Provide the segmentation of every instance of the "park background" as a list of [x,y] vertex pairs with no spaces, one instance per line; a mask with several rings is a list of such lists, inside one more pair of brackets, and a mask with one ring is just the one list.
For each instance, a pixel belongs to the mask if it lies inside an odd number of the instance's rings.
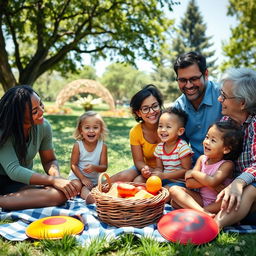
[[[102,4],[102,11],[118,1],[56,1],[8,1],[0,0],[1,29],[0,38],[0,96],[9,88],[17,84],[29,84],[39,93],[45,103],[45,116],[52,125],[56,152],[63,177],[68,175],[71,150],[74,140],[72,136],[77,118],[86,109],[91,108],[100,113],[106,122],[109,130],[109,135],[106,141],[109,149],[109,165],[108,172],[111,174],[131,166],[132,162],[129,143],[129,130],[135,123],[129,111],[129,100],[132,95],[147,83],[154,83],[161,89],[165,98],[165,105],[168,105],[180,95],[172,68],[173,63],[178,54],[191,50],[198,50],[207,57],[212,80],[218,80],[221,74],[227,68],[233,66],[237,67],[242,66],[255,68],[256,53],[256,14],[256,2],[252,0],[225,0],[145,1],[119,1],[122,5],[133,9],[134,13],[129,20],[135,25],[121,24],[122,16],[118,7],[110,16],[106,15],[111,21],[117,32],[113,37],[111,43],[112,50],[108,51],[104,49],[86,54],[86,40],[80,46],[85,47],[78,50],[75,46],[58,60],[56,53],[73,39],[66,40],[70,31],[64,29],[74,23],[68,21],[62,28],[60,37],[66,33],[66,37],[54,46],[46,47],[50,41],[50,18],[57,17],[58,12],[55,5],[61,8],[69,3],[81,10]],[[256,255],[255,235],[245,235],[227,234],[221,232],[217,239],[209,244],[201,246],[184,246],[168,243],[160,244],[151,240],[137,238],[133,236],[123,236],[116,242],[97,241],[87,248],[81,248],[71,237],[58,241],[31,241],[12,243],[0,238],[0,255],[140,255]],[[71,97],[63,106],[56,106],[55,100],[60,91],[73,80],[83,79],[97,81],[110,91],[116,104],[116,109],[112,111],[104,101],[99,102],[97,94],[81,93]],[[42,172],[38,157],[35,162],[35,170]],[[94,46],[101,41],[94,40],[90,47]],[[134,28],[141,29],[140,34],[136,34]],[[39,25],[46,21],[45,30]],[[56,59],[56,64],[45,67]],[[72,16],[73,9],[67,13]],[[136,36],[142,41],[137,43]],[[137,4],[138,9],[134,8],[133,4]],[[23,9],[28,11],[18,13]],[[101,22],[95,24],[100,27]],[[77,24],[82,20],[77,19]],[[123,47],[127,39],[128,43]]]

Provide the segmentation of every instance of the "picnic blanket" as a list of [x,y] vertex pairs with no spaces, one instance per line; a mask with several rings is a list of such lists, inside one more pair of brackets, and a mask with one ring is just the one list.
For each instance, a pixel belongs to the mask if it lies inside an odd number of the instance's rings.
[[[29,224],[38,219],[50,216],[57,216],[61,215],[68,216],[77,217],[82,220],[85,225],[84,231],[80,235],[76,235],[76,239],[83,245],[88,245],[92,240],[103,237],[108,240],[115,238],[123,234],[129,233],[141,237],[148,237],[156,240],[160,242],[164,242],[166,241],[160,234],[157,229],[157,225],[155,224],[149,225],[143,228],[125,227],[118,228],[106,224],[99,221],[96,210],[96,204],[86,205],[81,198],[75,198],[75,199],[67,201],[67,204],[56,207],[50,207],[4,212],[0,212],[0,219],[3,220],[9,219],[15,222],[13,222],[0,225],[0,235],[9,240],[14,241],[22,241],[28,238],[25,232],[26,229]],[[256,233],[256,226],[252,226],[246,225],[247,226],[229,227],[225,228],[225,232],[252,233]],[[173,210],[169,204],[166,204],[164,210],[164,214]]]

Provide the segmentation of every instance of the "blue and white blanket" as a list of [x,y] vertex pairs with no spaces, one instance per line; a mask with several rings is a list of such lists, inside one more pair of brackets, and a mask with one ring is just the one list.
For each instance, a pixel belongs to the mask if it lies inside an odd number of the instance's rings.
[[[22,241],[28,238],[25,232],[26,229],[29,224],[38,219],[50,216],[58,216],[60,215],[78,217],[84,222],[85,226],[84,230],[80,235],[76,235],[76,239],[83,245],[90,244],[91,241],[97,238],[105,238],[108,240],[115,238],[123,234],[130,233],[140,237],[149,237],[161,242],[167,241],[158,232],[156,224],[149,225],[143,228],[125,227],[118,228],[106,224],[99,221],[97,217],[96,207],[94,204],[90,205],[86,205],[82,199],[78,198],[70,200],[64,205],[57,207],[49,207],[23,210],[6,212],[0,212],[0,219],[3,220],[8,219],[14,221],[10,223],[0,225],[0,235],[9,240],[14,241]],[[224,231],[230,232],[247,233],[256,233],[256,226],[250,226],[231,227],[226,228]],[[164,214],[170,212],[172,209],[170,205],[165,204]]]

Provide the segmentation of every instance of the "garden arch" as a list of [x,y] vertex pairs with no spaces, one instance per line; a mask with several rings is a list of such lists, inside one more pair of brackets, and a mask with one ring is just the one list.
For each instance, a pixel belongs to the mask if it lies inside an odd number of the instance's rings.
[[83,93],[89,93],[94,94],[101,98],[107,103],[112,111],[116,110],[115,109],[115,103],[113,98],[111,94],[108,89],[98,82],[94,80],[84,79],[78,79],[80,80],[75,80],[66,85],[58,94],[56,99],[56,103],[57,107],[63,106],[65,102],[71,97],[78,94]]

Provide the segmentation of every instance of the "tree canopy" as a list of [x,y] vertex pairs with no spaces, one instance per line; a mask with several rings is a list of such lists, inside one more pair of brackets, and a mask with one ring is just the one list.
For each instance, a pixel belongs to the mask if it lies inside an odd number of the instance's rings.
[[148,83],[150,82],[150,78],[143,72],[136,69],[132,66],[124,63],[113,63],[107,67],[101,79],[102,85],[106,86],[116,100],[127,100],[131,98],[135,93]]
[[173,65],[177,57],[181,54],[191,51],[195,51],[199,52],[204,55],[207,59],[207,65],[211,71],[214,69],[215,62],[214,55],[214,51],[209,49],[214,45],[210,41],[212,37],[210,36],[206,36],[207,27],[203,20],[203,17],[195,0],[190,0],[187,7],[185,12],[181,19],[180,24],[176,25],[176,30],[174,36],[170,40],[169,44],[165,44],[161,52],[160,59],[160,64],[153,75],[153,77],[156,81],[160,85],[163,92],[165,86],[165,98],[172,100],[176,99],[180,94],[176,81],[176,75],[173,69]]
[[185,12],[177,31],[177,37],[173,41],[173,49],[177,56],[185,52],[194,51],[199,52],[207,58],[207,62],[208,66],[213,66],[215,61],[208,59],[214,56],[214,51],[208,49],[214,44],[210,42],[212,36],[206,36],[207,27],[203,20],[203,17],[195,0],[190,0],[187,7],[186,12]]
[[231,36],[229,42],[223,46],[223,50],[225,54],[228,58],[222,65],[222,70],[230,66],[237,67],[242,66],[255,68],[256,62],[256,14],[256,4],[255,0],[238,0],[240,1],[233,0],[229,0],[228,15],[234,16],[238,21],[236,26],[231,29]]
[[172,6],[175,2],[168,0],[85,0],[20,0],[14,1],[0,0],[0,81],[5,91],[16,84],[27,84],[31,85],[44,73],[49,70],[59,71],[63,74],[76,69],[81,63],[83,53],[90,54],[93,60],[108,56],[112,57],[119,56],[125,61],[133,63],[138,56],[145,59],[156,60],[157,53],[165,39],[164,32],[172,25],[172,21],[164,16],[164,7],[172,11]]

